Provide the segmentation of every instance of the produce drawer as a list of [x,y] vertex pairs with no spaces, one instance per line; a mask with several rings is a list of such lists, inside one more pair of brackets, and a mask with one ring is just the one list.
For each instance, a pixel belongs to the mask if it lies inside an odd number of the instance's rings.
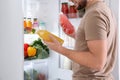
[[48,70],[47,59],[41,59],[43,60],[39,59],[38,60],[28,61],[24,62],[24,80],[48,80]]

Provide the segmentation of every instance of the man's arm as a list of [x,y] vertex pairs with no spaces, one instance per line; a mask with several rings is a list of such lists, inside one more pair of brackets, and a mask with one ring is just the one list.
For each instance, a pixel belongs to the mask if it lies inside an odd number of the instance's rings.
[[59,48],[58,49],[57,51],[62,54],[66,56],[75,62],[82,65],[92,68],[96,70],[101,70],[104,66],[106,61],[107,55],[107,44],[106,40],[95,40],[91,41],[87,41],[88,46],[89,50],[90,51],[77,52],[79,51],[70,50],[63,47]]

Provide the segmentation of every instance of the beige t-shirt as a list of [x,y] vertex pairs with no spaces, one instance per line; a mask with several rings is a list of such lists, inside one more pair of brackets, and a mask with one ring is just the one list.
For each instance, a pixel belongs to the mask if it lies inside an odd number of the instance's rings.
[[[87,41],[90,40],[98,40],[107,39],[108,44],[107,45],[108,49],[107,54],[107,59],[106,63],[104,67],[101,71],[96,71],[92,69],[82,65],[80,65],[74,62],[72,64],[73,76],[73,80],[114,80],[111,75],[111,73],[113,69],[115,64],[116,52],[117,37],[117,33],[115,21],[111,11],[106,5],[104,2],[100,1],[93,4],[86,8],[86,10],[85,14],[82,19],[79,27],[78,28],[75,39],[76,39],[75,46],[75,50],[80,51],[89,51],[89,49],[87,45]],[[86,58],[87,60],[87,57]]]

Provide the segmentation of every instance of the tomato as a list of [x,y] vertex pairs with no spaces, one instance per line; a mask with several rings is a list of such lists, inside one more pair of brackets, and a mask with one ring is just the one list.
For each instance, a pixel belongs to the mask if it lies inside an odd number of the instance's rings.
[[36,48],[32,47],[28,47],[27,50],[28,56],[31,57],[35,56],[36,54]]
[[25,43],[24,46],[24,57],[27,57],[28,56],[27,51],[28,46],[29,48],[29,44]]

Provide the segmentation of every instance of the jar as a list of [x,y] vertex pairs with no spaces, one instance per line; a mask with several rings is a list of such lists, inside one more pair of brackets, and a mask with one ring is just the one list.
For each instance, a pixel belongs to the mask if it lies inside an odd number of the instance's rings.
[[77,10],[76,10],[74,5],[70,5],[69,13],[77,13]]
[[76,10],[74,5],[70,5],[69,10],[69,18],[77,18],[77,10]]
[[67,17],[68,15],[68,3],[67,2],[63,2],[62,5],[61,10]]

